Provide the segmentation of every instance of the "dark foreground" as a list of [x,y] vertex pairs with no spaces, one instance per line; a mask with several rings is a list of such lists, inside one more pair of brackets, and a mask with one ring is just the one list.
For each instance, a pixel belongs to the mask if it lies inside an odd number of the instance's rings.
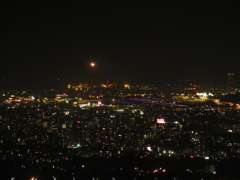
[[128,157],[113,159],[88,158],[86,159],[77,159],[69,161],[55,162],[38,162],[38,163],[30,161],[25,162],[17,161],[0,161],[0,180],[69,180],[77,180],[81,179],[92,180],[116,180],[123,179],[125,180],[130,179],[134,180],[149,179],[170,179],[174,180],[187,179],[191,180],[210,179],[217,179],[221,180],[228,179],[240,179],[240,160],[235,159],[227,160],[223,160],[217,163],[212,161],[201,158],[172,158],[150,159],[143,159]]

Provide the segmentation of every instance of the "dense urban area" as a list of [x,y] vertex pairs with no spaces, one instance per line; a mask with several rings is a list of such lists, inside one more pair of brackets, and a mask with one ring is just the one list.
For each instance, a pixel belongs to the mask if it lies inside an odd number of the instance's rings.
[[84,179],[98,180],[107,179],[115,180],[120,179],[196,179],[240,179],[239,169],[240,147],[240,87],[234,73],[228,73],[225,82],[207,83],[189,80],[153,85],[118,84],[108,83],[96,85],[85,83],[77,85],[67,85],[65,89],[13,90],[0,90],[0,97],[0,180],[14,180],[24,179],[31,180],[65,180],[69,179],[73,180]]

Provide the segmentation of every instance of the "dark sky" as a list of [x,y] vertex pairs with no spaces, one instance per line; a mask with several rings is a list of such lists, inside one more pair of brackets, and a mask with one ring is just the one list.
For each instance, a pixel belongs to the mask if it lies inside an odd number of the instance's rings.
[[[171,80],[200,78],[205,79],[215,79],[224,77],[227,72],[239,73],[239,64],[240,20],[239,4],[232,2],[213,1],[206,3],[199,1],[192,3],[176,3],[172,1],[165,3],[161,1],[155,3],[146,1],[142,3],[138,2],[132,3],[121,1],[114,1],[110,3],[88,1],[55,3],[43,2],[26,3],[12,1],[1,4],[1,51],[0,55],[1,61],[1,87],[29,88],[33,87],[41,88],[70,83],[75,84],[87,81],[93,76],[96,82],[103,82],[107,80],[111,82],[121,82],[156,83]],[[89,67],[89,61],[94,61],[98,64],[92,73]]]

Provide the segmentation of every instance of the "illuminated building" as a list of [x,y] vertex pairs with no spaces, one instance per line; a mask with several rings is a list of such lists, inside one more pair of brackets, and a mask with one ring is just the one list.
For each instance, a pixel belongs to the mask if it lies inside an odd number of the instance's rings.
[[79,91],[84,90],[85,90],[89,88],[89,87],[88,83],[81,83],[78,85],[68,85],[68,89],[72,89],[77,91],[81,90]]

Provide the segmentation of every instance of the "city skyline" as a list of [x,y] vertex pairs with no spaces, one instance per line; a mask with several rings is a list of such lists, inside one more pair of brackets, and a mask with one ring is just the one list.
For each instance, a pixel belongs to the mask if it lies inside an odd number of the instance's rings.
[[[2,38],[1,60],[2,58],[1,83],[16,88],[41,88],[55,86],[54,83],[63,86],[68,83],[75,83],[89,81],[92,74],[97,82],[104,82],[108,80],[112,82],[128,82],[157,83],[167,81],[186,79],[200,79],[208,81],[223,80],[227,73],[238,73],[239,59],[238,46],[239,38],[238,5],[229,3],[189,4],[181,3],[136,3],[120,4],[114,3],[110,4],[102,2],[97,3],[85,2],[61,4],[48,4],[40,3],[24,4],[15,2],[9,3],[5,2],[1,16],[3,26],[1,30]],[[98,64],[92,73],[88,64],[93,61]]]

